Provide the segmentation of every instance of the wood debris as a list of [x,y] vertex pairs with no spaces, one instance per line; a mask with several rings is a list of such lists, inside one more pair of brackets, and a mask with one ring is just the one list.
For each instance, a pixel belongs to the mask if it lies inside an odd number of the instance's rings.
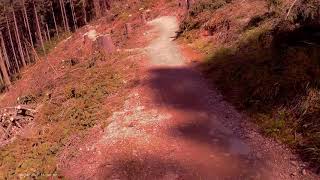
[[0,135],[1,141],[7,140],[11,139],[14,135],[26,125],[34,119],[34,114],[37,112],[33,109],[29,108],[25,106],[17,105],[19,106],[1,108],[0,111]]

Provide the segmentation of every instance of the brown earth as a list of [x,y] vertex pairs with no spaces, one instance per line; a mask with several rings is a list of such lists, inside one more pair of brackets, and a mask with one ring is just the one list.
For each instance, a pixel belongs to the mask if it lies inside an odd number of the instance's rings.
[[171,39],[177,30],[178,24],[175,17],[167,16],[154,19],[148,24],[153,28],[140,36],[145,40],[153,39],[146,48],[132,49],[147,59],[140,62],[140,70],[136,80],[128,86],[130,92],[122,109],[113,113],[109,119],[111,123],[104,129],[96,128],[92,129],[89,136],[66,150],[61,154],[59,168],[64,176],[69,179],[318,179],[315,175],[304,169],[306,165],[300,162],[300,160],[287,149],[271,140],[263,137],[256,131],[254,126],[246,121],[246,117],[236,111],[233,107],[223,100],[221,95],[212,87],[208,87],[206,82],[199,73],[185,62],[194,61],[183,55],[179,47]]

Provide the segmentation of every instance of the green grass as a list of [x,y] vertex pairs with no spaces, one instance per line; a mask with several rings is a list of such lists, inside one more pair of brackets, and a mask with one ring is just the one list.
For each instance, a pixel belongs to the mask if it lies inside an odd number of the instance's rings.
[[72,33],[70,32],[64,32],[59,34],[59,37],[57,36],[52,37],[50,41],[48,41],[44,42],[44,52],[43,49],[39,44],[39,47],[36,48],[36,52],[41,56],[45,56],[43,55],[50,53],[51,50],[60,42],[70,36],[71,36]]

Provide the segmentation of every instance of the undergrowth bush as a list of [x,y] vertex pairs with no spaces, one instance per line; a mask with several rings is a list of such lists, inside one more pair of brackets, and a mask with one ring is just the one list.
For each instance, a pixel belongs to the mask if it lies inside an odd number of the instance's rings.
[[320,14],[320,2],[317,0],[302,0],[297,2],[295,6],[294,5],[291,12],[288,17],[288,19],[296,23],[311,24],[315,25],[315,24],[319,25],[320,24],[319,20]]

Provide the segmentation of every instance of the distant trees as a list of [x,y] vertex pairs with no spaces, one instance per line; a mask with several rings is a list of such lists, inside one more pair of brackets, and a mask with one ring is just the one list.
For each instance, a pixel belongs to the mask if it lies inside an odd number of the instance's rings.
[[98,18],[105,14],[106,10],[110,8],[109,0],[14,0],[0,0],[0,67],[1,87],[10,87],[12,77],[17,73],[19,73],[22,68],[35,61],[35,49],[39,48],[44,52],[46,42],[51,40],[53,36],[57,36],[66,31],[74,31],[79,27],[83,26],[93,19]]

